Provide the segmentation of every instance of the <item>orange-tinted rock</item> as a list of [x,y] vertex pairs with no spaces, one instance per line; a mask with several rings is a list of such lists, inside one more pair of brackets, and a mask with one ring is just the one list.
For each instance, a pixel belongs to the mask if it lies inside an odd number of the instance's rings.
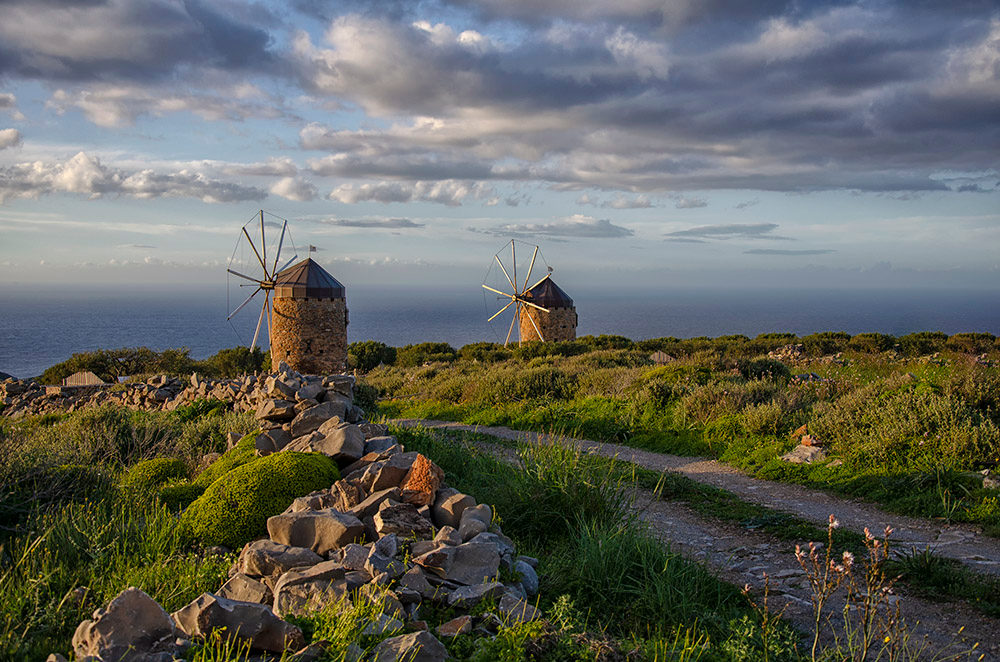
[[402,498],[405,502],[420,506],[430,506],[434,501],[435,495],[444,477],[444,471],[425,456],[418,454],[409,471],[401,484]]

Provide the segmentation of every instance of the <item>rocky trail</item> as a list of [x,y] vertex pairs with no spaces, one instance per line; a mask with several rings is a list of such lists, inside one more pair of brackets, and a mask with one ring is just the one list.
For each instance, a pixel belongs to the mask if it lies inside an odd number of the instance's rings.
[[[580,449],[657,471],[674,471],[697,481],[730,491],[744,500],[801,517],[824,528],[831,513],[836,516],[843,527],[860,533],[867,527],[878,535],[887,525],[895,529],[891,539],[895,550],[932,549],[937,555],[960,560],[979,572],[1000,573],[1000,542],[970,527],[886,513],[873,505],[798,486],[753,478],[715,460],[662,454],[618,445],[517,430],[420,419],[399,419],[390,422],[405,427],[419,427],[481,433],[501,439],[537,443],[555,439]],[[783,615],[805,631],[812,631],[809,585],[794,555],[795,543],[699,514],[684,504],[657,499],[648,490],[635,489],[635,506],[656,536],[687,557],[706,564],[718,577],[739,586],[749,584],[759,598],[764,588],[764,572],[769,577],[772,611],[786,610]],[[965,604],[954,602],[933,602],[910,594],[899,586],[890,601],[898,604],[917,639],[926,639],[936,651],[947,646],[954,653],[980,643],[974,655],[968,659],[1000,662],[1000,619],[987,617]],[[832,601],[831,613],[840,612],[844,599],[842,592]],[[927,659],[967,659],[944,657]]]

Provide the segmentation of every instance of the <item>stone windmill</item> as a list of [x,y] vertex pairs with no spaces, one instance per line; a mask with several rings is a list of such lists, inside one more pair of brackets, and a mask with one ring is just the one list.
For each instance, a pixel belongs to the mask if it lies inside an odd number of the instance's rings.
[[[519,343],[530,341],[562,341],[575,339],[578,318],[573,301],[551,278],[552,268],[546,265],[547,274],[537,281],[532,281],[536,263],[541,256],[537,245],[527,245],[531,255],[530,260],[524,257],[526,251],[522,250],[523,264],[519,264],[516,250],[518,242],[512,239],[508,245],[495,254],[482,287],[488,292],[487,305],[492,297],[504,305],[487,320],[492,323],[513,307],[512,318],[506,332],[504,346],[508,346],[515,327],[517,327]],[[519,269],[524,275],[522,280],[518,275]]]
[[[310,257],[293,264],[297,257],[293,243],[291,252],[286,249],[287,221],[281,218],[282,224],[265,220],[266,212],[262,211],[243,227],[227,271],[237,281],[238,287],[254,287],[253,292],[228,316],[230,320],[263,291],[264,296],[250,348],[256,347],[262,326],[266,324],[270,345],[272,366],[276,368],[282,361],[298,372],[310,374],[331,374],[347,371],[347,336],[348,313],[344,286]],[[277,241],[269,245],[266,227],[282,228]],[[293,254],[279,269],[284,252]],[[230,291],[235,290],[231,280]]]

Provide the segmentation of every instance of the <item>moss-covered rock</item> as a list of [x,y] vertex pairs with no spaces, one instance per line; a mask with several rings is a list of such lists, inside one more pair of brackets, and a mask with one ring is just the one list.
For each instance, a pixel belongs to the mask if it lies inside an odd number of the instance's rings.
[[155,458],[136,463],[123,474],[120,483],[125,490],[146,491],[151,490],[165,483],[188,477],[188,468],[182,460],[175,458]]
[[255,440],[260,431],[258,430],[248,434],[239,440],[235,446],[227,451],[195,478],[194,483],[202,486],[207,487],[220,477],[237,467],[253,461],[257,458],[255,451]]
[[223,545],[235,549],[252,540],[266,534],[266,522],[269,517],[281,513],[297,497],[318,489],[328,488],[340,477],[335,460],[320,454],[283,451],[240,465],[215,481],[182,514],[182,523],[187,535],[204,545]]

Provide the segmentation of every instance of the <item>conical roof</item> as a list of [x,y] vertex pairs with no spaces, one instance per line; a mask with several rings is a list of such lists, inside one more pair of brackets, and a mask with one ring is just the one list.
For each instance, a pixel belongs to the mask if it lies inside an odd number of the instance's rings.
[[317,263],[310,258],[306,258],[276,274],[274,292],[276,297],[293,298],[300,298],[341,299],[345,298],[345,287]]
[[570,308],[574,306],[573,301],[568,294],[552,281],[551,277],[546,275],[540,282],[524,293],[524,297],[534,303],[545,308]]

